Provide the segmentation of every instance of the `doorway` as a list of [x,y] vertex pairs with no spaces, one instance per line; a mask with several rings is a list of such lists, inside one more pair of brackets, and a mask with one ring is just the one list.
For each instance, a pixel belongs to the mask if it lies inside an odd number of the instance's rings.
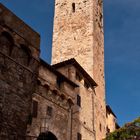
[[37,139],[38,140],[58,140],[56,136],[52,133],[49,131],[45,132],[40,133]]

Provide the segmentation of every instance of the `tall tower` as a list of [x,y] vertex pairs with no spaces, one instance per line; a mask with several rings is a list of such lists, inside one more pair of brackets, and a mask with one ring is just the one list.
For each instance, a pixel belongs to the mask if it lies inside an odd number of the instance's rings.
[[95,115],[94,121],[95,123],[96,139],[101,140],[103,136],[104,137],[105,137],[106,129],[106,116],[105,93],[104,70],[104,44],[103,21],[103,15],[102,0],[56,0],[55,3],[54,29],[53,33],[53,37],[52,60],[52,64],[56,64],[57,63],[71,58],[75,58],[79,64],[83,67],[96,82],[98,85],[95,92],[95,101],[94,105]]

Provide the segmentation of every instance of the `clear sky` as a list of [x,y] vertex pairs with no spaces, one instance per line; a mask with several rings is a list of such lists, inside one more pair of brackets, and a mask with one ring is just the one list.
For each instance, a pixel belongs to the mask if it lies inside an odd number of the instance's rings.
[[[106,89],[106,96],[107,102],[112,108],[114,112],[118,118],[118,123],[121,125],[127,122],[131,121],[139,116],[140,116],[140,0],[104,0],[104,20],[105,42],[105,67]],[[41,57],[49,63],[51,59],[51,44],[52,40],[53,20],[53,16],[54,0],[0,0],[3,4],[11,10],[18,16],[22,19],[34,29],[41,34]]]

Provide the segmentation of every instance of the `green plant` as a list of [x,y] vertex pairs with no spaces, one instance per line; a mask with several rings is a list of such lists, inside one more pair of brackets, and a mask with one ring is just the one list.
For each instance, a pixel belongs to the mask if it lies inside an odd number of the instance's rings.
[[139,138],[140,138],[140,117],[138,118],[132,122],[130,123],[125,124],[122,128],[119,129],[114,132],[109,134],[106,138],[106,139],[103,140],[129,140],[127,139],[132,140]]

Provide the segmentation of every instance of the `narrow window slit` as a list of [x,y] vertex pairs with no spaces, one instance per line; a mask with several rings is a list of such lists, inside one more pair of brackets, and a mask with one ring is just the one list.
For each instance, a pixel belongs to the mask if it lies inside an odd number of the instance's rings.
[[72,3],[72,11],[75,12],[75,3]]

